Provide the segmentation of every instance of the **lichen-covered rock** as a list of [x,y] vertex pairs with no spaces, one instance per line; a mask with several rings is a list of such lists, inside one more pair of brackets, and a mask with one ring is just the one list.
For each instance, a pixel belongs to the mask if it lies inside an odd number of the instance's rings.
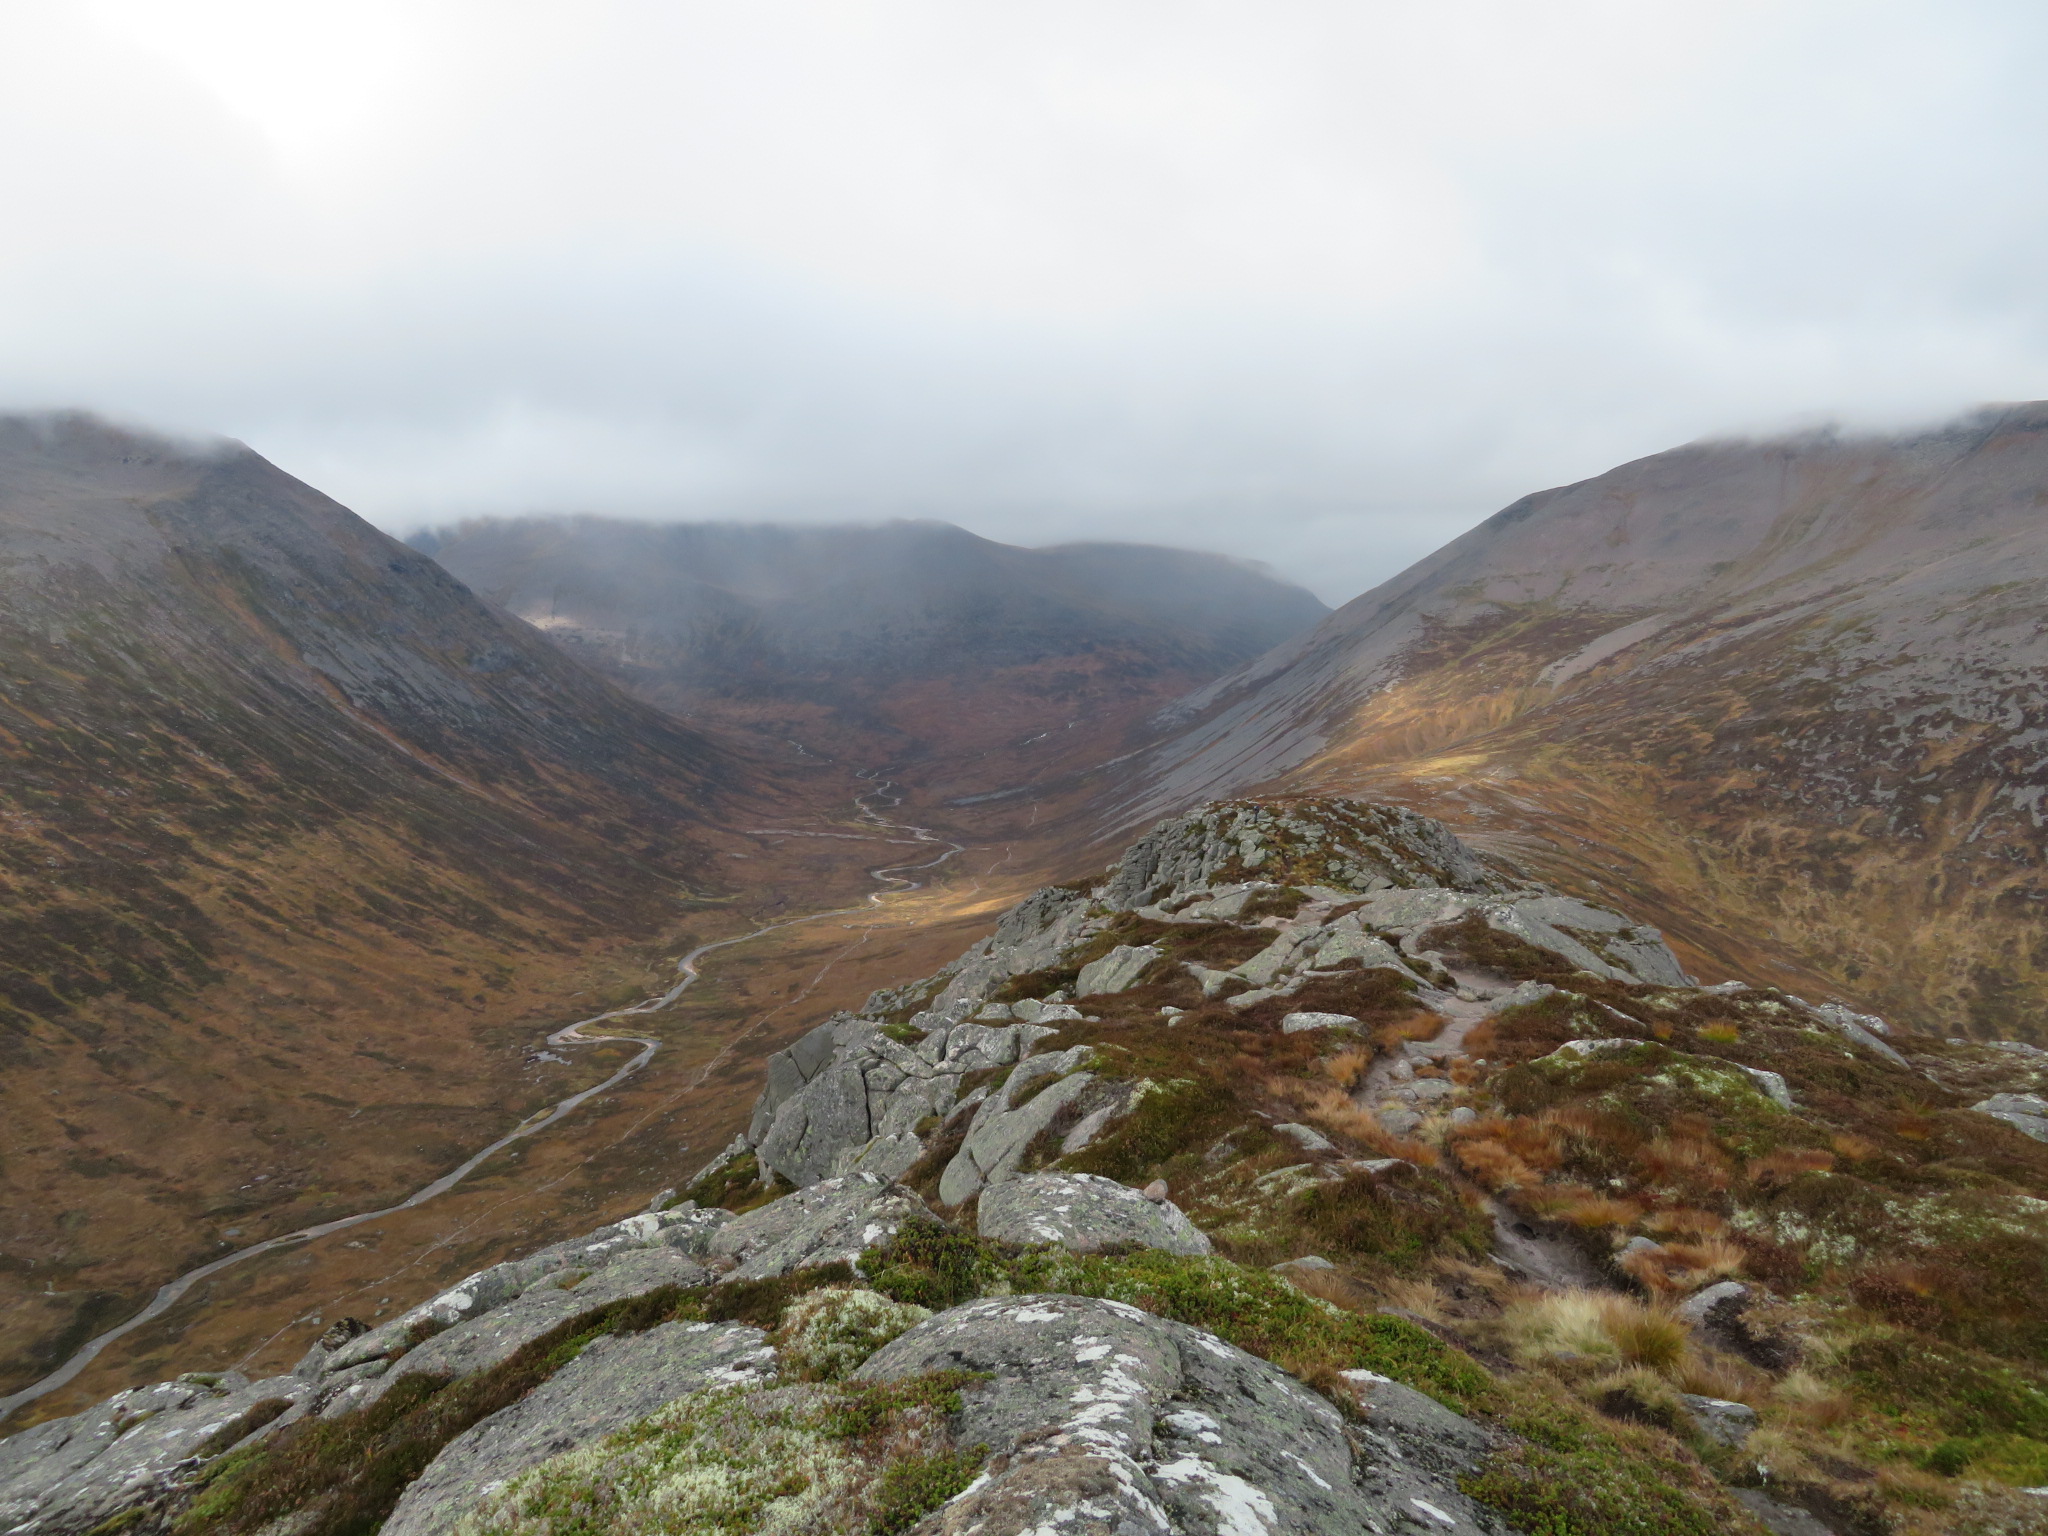
[[[765,1176],[780,1175],[800,1189],[824,1179],[865,1171],[891,1180],[917,1161],[924,1148],[914,1129],[928,1117],[947,1115],[956,1104],[962,1076],[1013,1063],[1052,1028],[1029,1021],[997,1026],[929,1020],[927,1032],[914,1046],[893,1038],[869,1020],[843,1015],[802,1038],[780,1070],[783,1089],[764,1091],[754,1116],[756,1153]],[[789,1087],[798,1072],[809,1072],[800,1085]]]
[[569,1319],[614,1302],[646,1294],[667,1286],[690,1287],[710,1283],[715,1277],[702,1263],[670,1249],[659,1248],[627,1252],[588,1274],[581,1270],[554,1271],[508,1302],[435,1334],[391,1363],[387,1371],[350,1383],[327,1403],[328,1415],[369,1405],[406,1375],[471,1376],[500,1364],[519,1349]]
[[858,1366],[883,1346],[931,1316],[929,1308],[897,1301],[871,1290],[834,1285],[800,1296],[785,1312],[776,1342],[784,1371],[811,1380],[837,1380]]
[[711,1242],[711,1257],[732,1262],[726,1280],[771,1279],[795,1270],[836,1262],[854,1263],[864,1249],[886,1241],[908,1220],[929,1217],[925,1205],[913,1191],[867,1173],[821,1182],[742,1215],[722,1227]]
[[1148,968],[1163,956],[1164,951],[1153,944],[1135,946],[1119,945],[1080,969],[1074,987],[1075,995],[1082,997],[1121,992],[1133,986]]
[[944,1205],[958,1205],[991,1183],[1014,1176],[1030,1143],[1095,1080],[1081,1065],[1092,1055],[1087,1047],[1078,1046],[1054,1055],[1032,1058],[1018,1064],[1004,1084],[975,1110],[975,1117],[960,1148],[942,1174],[938,1197]]
[[1680,1401],[1688,1418],[1703,1438],[1718,1444],[1731,1447],[1740,1447],[1757,1428],[1758,1416],[1753,1408],[1738,1402],[1696,1394],[1680,1394]]
[[1213,1250],[1209,1239],[1169,1200],[1154,1201],[1116,1181],[1090,1174],[1036,1173],[993,1184],[983,1191],[978,1207],[979,1235],[996,1241],[1019,1244],[1055,1243],[1079,1253],[1126,1247],[1145,1247],[1183,1255],[1206,1255]]
[[330,1349],[319,1343],[296,1365],[294,1373],[316,1379],[404,1352],[423,1331],[444,1329],[475,1319],[517,1297],[543,1279],[569,1270],[596,1271],[626,1253],[659,1247],[685,1254],[703,1254],[713,1232],[732,1217],[724,1210],[704,1211],[687,1202],[673,1209],[636,1215],[600,1228],[586,1236],[550,1245],[522,1258],[495,1265],[471,1275],[388,1322]]
[[1280,1370],[1209,1335],[1119,1303],[1059,1294],[985,1299],[938,1315],[882,1349],[855,1373],[856,1380],[895,1381],[942,1369],[980,1372],[986,1378],[965,1388],[953,1438],[994,1452],[982,1478],[918,1527],[919,1536],[1019,1536],[1045,1530],[1080,1536],[1287,1536],[1413,1529],[1420,1502],[1443,1514],[1440,1530],[1466,1536],[1503,1529],[1459,1492],[1454,1477],[1486,1447],[1486,1433],[1431,1403],[1437,1413],[1470,1434],[1447,1442],[1441,1424],[1413,1432],[1392,1421],[1377,1441],[1354,1442],[1337,1410]]
[[642,1334],[599,1338],[528,1396],[487,1418],[445,1446],[403,1496],[382,1528],[383,1536],[442,1536],[455,1530],[484,1494],[541,1462],[645,1417],[670,1400],[704,1388],[761,1382],[774,1374],[774,1353],[759,1330],[738,1324],[668,1323]]
[[0,1530],[27,1536],[76,1536],[127,1511],[156,1502],[172,1491],[202,1452],[209,1458],[280,1428],[305,1410],[316,1390],[306,1378],[287,1376],[254,1382],[232,1373],[217,1377],[197,1376],[123,1392],[74,1417],[52,1420],[0,1442]]

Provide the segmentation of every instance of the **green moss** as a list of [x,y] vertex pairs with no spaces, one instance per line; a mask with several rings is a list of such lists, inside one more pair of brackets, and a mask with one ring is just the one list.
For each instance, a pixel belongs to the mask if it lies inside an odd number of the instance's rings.
[[883,1474],[876,1492],[876,1510],[869,1526],[870,1536],[896,1536],[914,1526],[924,1515],[948,1502],[972,1483],[988,1456],[984,1446],[968,1450],[913,1454],[891,1464]]
[[1607,1424],[1579,1404],[1518,1383],[1502,1423],[1522,1441],[1490,1456],[1479,1471],[1460,1480],[1465,1493],[1505,1515],[1526,1536],[1712,1536],[1747,1523],[1712,1485],[1703,1468],[1654,1432]]
[[1013,1263],[1010,1276],[1015,1290],[1077,1294],[1121,1301],[1163,1317],[1208,1331],[1301,1377],[1329,1370],[1368,1369],[1417,1387],[1462,1412],[1482,1411],[1491,1399],[1491,1379],[1481,1367],[1424,1330],[1393,1316],[1348,1313],[1307,1295],[1277,1277],[1218,1258],[1190,1258],[1149,1251],[1122,1256],[1073,1255],[1059,1250],[1032,1250]]
[[887,1246],[866,1251],[859,1264],[872,1289],[899,1302],[939,1311],[961,1304],[1008,1281],[1007,1261],[996,1245],[936,1222],[914,1221],[901,1227]]
[[1307,1189],[1292,1204],[1293,1225],[1304,1241],[1295,1250],[1362,1258],[1402,1273],[1414,1270],[1426,1260],[1447,1254],[1472,1259],[1484,1258],[1492,1243],[1492,1221],[1480,1208],[1468,1203],[1448,1181],[1419,1170],[1405,1173],[1397,1169],[1394,1177],[1361,1172]]
[[704,1176],[683,1193],[683,1199],[693,1201],[701,1208],[732,1208],[757,1190],[760,1182],[760,1167],[754,1153],[746,1152]]
[[1854,1392],[1868,1406],[1906,1421],[1919,1420],[1950,1436],[1965,1437],[2010,1433],[2048,1442],[2048,1374],[2036,1366],[2025,1369],[1977,1352],[1905,1332],[1886,1332],[1856,1341],[1844,1351],[1841,1363]]

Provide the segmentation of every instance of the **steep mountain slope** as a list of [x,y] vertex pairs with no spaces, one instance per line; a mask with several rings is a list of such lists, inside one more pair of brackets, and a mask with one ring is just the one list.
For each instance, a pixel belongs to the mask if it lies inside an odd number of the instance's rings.
[[597,952],[668,925],[711,868],[702,833],[756,767],[592,677],[531,631],[488,609],[436,566],[243,448],[175,446],[76,416],[0,420],[0,744],[0,1208],[0,1285],[7,1293],[0,1381],[17,1382],[99,1317],[122,1313],[138,1292],[245,1229],[252,1237],[425,1181],[548,1095],[506,1029]]
[[1328,611],[1310,594],[1240,562],[1188,551],[1105,543],[1022,550],[937,522],[900,522],[876,526],[649,525],[580,517],[472,522],[415,540],[474,590],[536,626],[646,699],[688,718],[727,722],[918,772],[953,790],[1004,786],[1048,762],[1113,751],[1134,719],[1310,626]]
[[2048,793],[2048,404],[1995,409],[1939,430],[1902,438],[1813,437],[1683,447],[1517,503],[1301,637],[1175,708],[1173,739],[1152,753],[1113,815],[1122,824],[1244,786],[1369,793],[1435,811],[1580,889],[1611,889],[1670,931],[1701,964],[1834,988],[1940,1034],[2048,1035],[2044,793]]

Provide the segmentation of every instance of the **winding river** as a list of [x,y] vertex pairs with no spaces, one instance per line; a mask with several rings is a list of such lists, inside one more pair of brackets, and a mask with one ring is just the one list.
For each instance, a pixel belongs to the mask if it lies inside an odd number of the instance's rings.
[[[455,1187],[497,1153],[556,1124],[593,1097],[603,1094],[646,1066],[661,1048],[660,1040],[621,1033],[584,1033],[598,1025],[666,1010],[701,977],[704,957],[780,930],[877,908],[889,896],[921,888],[924,882],[910,876],[933,869],[965,850],[926,829],[889,820],[869,802],[889,797],[897,786],[868,771],[856,775],[875,786],[854,798],[858,817],[877,829],[910,834],[910,841],[944,848],[929,861],[881,866],[866,872],[884,888],[871,893],[863,906],[815,912],[764,925],[746,933],[700,945],[679,960],[675,984],[656,996],[567,1025],[545,1037],[551,1047],[622,1042],[639,1044],[640,1052],[606,1079],[528,1117],[512,1130],[396,1204],[331,1220],[264,1240],[193,1268],[160,1287],[144,1308],[116,1326],[84,1343],[52,1373],[0,1400],[0,1419],[74,1380],[105,1348],[164,1314],[202,1280],[265,1253],[316,1239],[425,1204]],[[774,836],[848,836],[783,829],[755,829]],[[888,804],[901,804],[900,794]]]

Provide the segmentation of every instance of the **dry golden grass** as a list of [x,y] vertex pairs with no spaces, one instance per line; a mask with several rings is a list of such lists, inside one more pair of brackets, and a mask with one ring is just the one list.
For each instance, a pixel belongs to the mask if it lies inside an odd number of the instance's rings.
[[1288,1281],[1304,1293],[1349,1311],[1364,1312],[1377,1305],[1377,1297],[1361,1283],[1341,1270],[1302,1269],[1288,1268],[1281,1272]]
[[1621,1261],[1623,1269],[1650,1291],[1662,1295],[1685,1294],[1715,1281],[1742,1273],[1744,1251],[1730,1240],[1716,1237],[1688,1243],[1675,1243],[1633,1253]]
[[1728,1230],[1727,1221],[1712,1212],[1695,1208],[1679,1206],[1653,1212],[1642,1222],[1646,1231],[1660,1238],[1677,1238],[1683,1240],[1695,1240],[1725,1236]]
[[1767,1183],[1780,1182],[1804,1173],[1829,1171],[1834,1167],[1836,1159],[1834,1152],[1818,1149],[1783,1149],[1750,1161],[1745,1173],[1752,1183]]
[[1396,1048],[1403,1042],[1432,1040],[1443,1031],[1447,1021],[1441,1015],[1424,1012],[1409,1015],[1396,1021],[1381,1025],[1375,1032],[1374,1039],[1389,1049]]
[[1574,1356],[1644,1367],[1670,1379],[1690,1366],[1692,1357],[1689,1331],[1669,1308],[1629,1297],[1579,1290],[1546,1293],[1511,1304],[1503,1319],[1503,1331],[1514,1355],[1531,1363],[1549,1357]]
[[1358,1105],[1346,1092],[1326,1082],[1274,1075],[1265,1079],[1262,1086],[1271,1097],[1294,1108],[1303,1120],[1336,1138],[1379,1156],[1402,1158],[1422,1166],[1435,1167],[1441,1164],[1441,1156],[1433,1146],[1393,1134],[1368,1110]]
[[1805,1368],[1796,1368],[1778,1381],[1772,1393],[1772,1401],[1785,1419],[1809,1429],[1832,1430],[1852,1420],[1857,1414],[1855,1402],[1849,1394]]
[[1664,1135],[1656,1137],[1636,1152],[1635,1162],[1645,1179],[1654,1184],[1682,1189],[1697,1195],[1726,1189],[1732,1181],[1732,1170],[1726,1157],[1711,1139],[1689,1135]]
[[1374,1058],[1371,1052],[1357,1048],[1350,1048],[1324,1059],[1321,1064],[1323,1072],[1345,1090],[1354,1090],[1368,1071]]
[[1877,1156],[1881,1150],[1880,1144],[1870,1139],[1854,1133],[1844,1132],[1831,1137],[1831,1146],[1840,1157],[1848,1161],[1861,1161]]

